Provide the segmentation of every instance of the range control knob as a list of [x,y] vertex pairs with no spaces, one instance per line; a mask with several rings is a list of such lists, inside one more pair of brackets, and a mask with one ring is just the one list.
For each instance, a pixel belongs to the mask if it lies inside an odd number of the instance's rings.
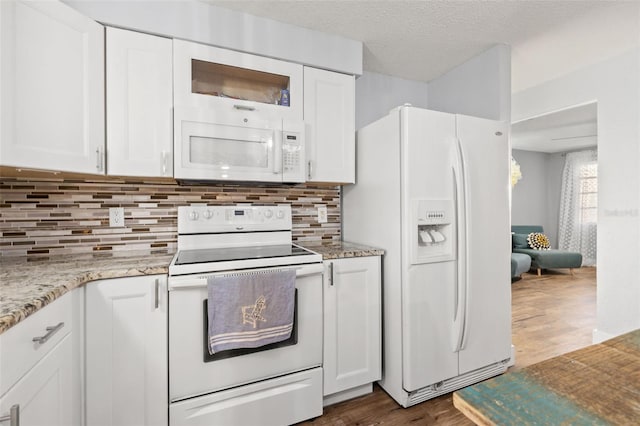
[[273,214],[272,210],[268,209],[269,210],[265,210],[264,215],[267,219],[271,218],[273,215]]
[[193,221],[194,221],[198,220],[199,216],[198,212],[194,211],[192,211],[189,215],[189,219]]
[[213,216],[213,212],[210,210],[205,210],[203,213],[203,217],[206,219],[211,219]]
[[279,219],[283,219],[285,216],[285,212],[283,210],[279,210],[277,213],[277,218]]

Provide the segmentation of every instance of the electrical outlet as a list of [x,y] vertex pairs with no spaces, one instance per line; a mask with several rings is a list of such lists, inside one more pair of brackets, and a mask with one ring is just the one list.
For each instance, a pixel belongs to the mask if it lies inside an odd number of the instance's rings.
[[317,222],[320,223],[326,223],[327,221],[327,207],[325,206],[318,206],[317,215]]
[[124,227],[124,208],[120,207],[113,207],[109,209],[109,227]]

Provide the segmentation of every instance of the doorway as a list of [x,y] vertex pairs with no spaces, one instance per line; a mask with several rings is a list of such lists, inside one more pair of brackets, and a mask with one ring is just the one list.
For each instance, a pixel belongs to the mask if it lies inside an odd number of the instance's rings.
[[[590,344],[596,316],[595,301],[596,287],[597,242],[596,238],[598,189],[597,180],[597,102],[589,102],[512,123],[512,166],[516,164],[521,176],[512,176],[511,225],[541,225],[553,249],[581,252],[584,266],[574,275],[567,269],[544,269],[540,278],[533,271],[522,275],[522,280],[512,283],[514,294],[531,286],[543,286],[547,296],[552,297],[555,287],[558,293],[557,304],[566,304],[561,308],[569,318],[575,308],[575,300],[561,298],[560,291],[573,281],[579,282],[583,290],[578,297],[584,298],[584,304],[590,312],[581,316],[582,322],[569,320],[564,327],[555,327],[555,331],[548,328],[542,340],[552,339],[560,349],[572,350]],[[539,323],[542,332],[546,321],[558,321],[548,316],[548,311],[531,307],[519,320],[515,315],[524,311],[516,304],[524,301],[514,296],[514,329],[518,326],[517,321],[529,321],[528,325],[535,327]],[[576,340],[576,333],[585,337]]]

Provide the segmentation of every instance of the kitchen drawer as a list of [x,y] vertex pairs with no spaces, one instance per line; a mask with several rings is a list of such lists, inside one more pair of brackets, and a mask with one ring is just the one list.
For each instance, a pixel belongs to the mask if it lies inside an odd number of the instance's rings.
[[174,426],[204,426],[215,425],[238,426],[250,425],[273,426],[297,423],[304,420],[322,415],[322,368],[308,370],[218,392],[177,402],[170,405],[169,414],[169,425]]
[[[69,333],[72,327],[72,293],[67,293],[59,299],[48,305],[0,335],[0,395],[4,395],[7,390],[22,377]],[[48,336],[47,340],[40,343],[32,340],[37,337]],[[56,327],[55,331],[46,329]]]

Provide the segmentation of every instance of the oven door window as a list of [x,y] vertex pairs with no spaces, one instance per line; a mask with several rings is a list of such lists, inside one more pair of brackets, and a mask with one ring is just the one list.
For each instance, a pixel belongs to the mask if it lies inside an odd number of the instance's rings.
[[254,348],[245,348],[235,349],[218,352],[212,355],[209,353],[208,346],[208,342],[209,338],[208,333],[208,306],[206,298],[203,302],[203,338],[202,345],[204,362],[210,362],[249,354],[289,346],[296,345],[298,341],[297,331],[298,325],[298,290],[296,288],[294,298],[294,317],[293,326],[290,338],[286,340]]

